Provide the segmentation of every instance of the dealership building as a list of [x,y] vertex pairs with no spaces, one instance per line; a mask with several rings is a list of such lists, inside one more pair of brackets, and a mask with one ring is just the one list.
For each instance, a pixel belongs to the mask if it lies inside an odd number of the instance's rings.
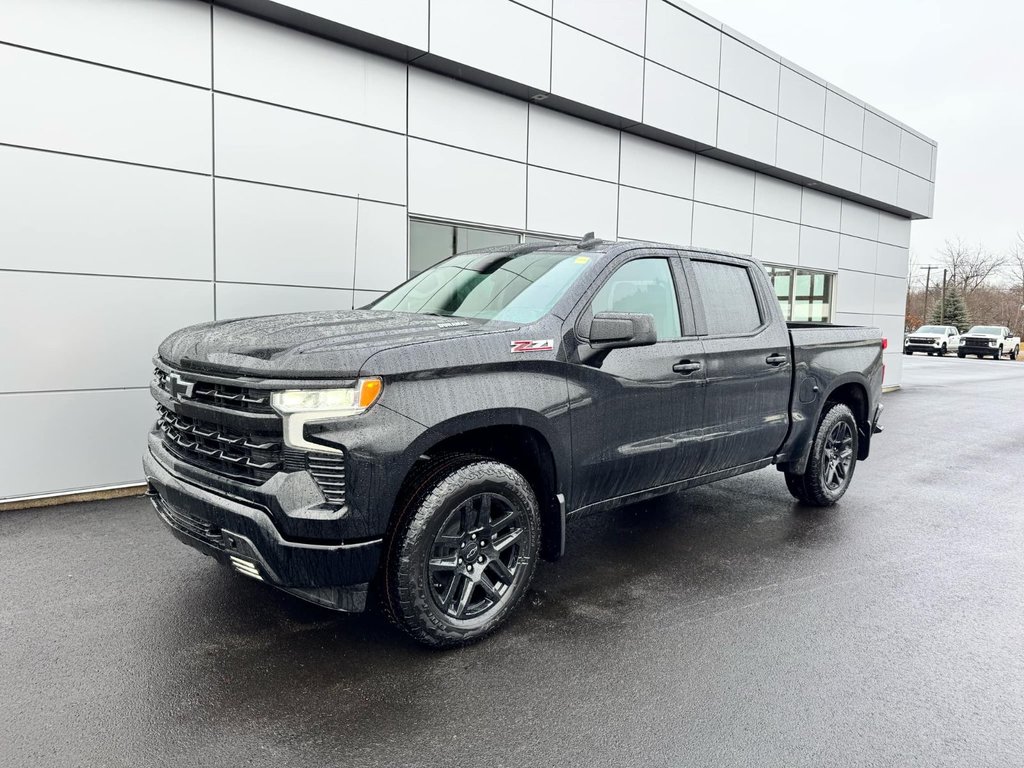
[[[911,222],[932,214],[937,146],[931,139],[678,0],[251,0],[3,0],[0,4],[0,425],[0,502],[141,483],[145,436],[156,415],[148,390],[154,353],[161,338],[185,324],[257,314],[361,306],[416,272],[460,250],[543,237],[654,240],[751,254],[766,264],[790,319],[880,326],[890,340],[902,338]],[[887,385],[900,384],[900,343],[887,351]]]

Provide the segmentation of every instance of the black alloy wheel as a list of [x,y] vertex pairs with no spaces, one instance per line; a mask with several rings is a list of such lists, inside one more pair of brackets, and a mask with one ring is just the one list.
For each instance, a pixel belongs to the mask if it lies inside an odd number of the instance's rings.
[[467,620],[494,614],[511,595],[517,572],[524,567],[524,560],[529,561],[523,550],[525,528],[523,520],[525,512],[501,494],[488,492],[473,496],[451,511],[434,538],[430,559],[427,564],[431,595],[438,609],[454,620]]
[[834,492],[842,488],[846,481],[853,461],[853,430],[848,422],[840,421],[833,426],[826,437],[824,448],[825,460],[820,463],[821,481],[825,487]]
[[382,573],[382,597],[385,610],[392,621],[419,642],[434,647],[452,647],[480,639],[501,626],[528,589],[539,558],[541,525],[540,507],[534,489],[521,473],[509,465],[479,456],[456,454],[439,457],[412,472],[406,483],[406,490],[396,507],[397,523],[389,538]]
[[848,405],[834,402],[823,414],[819,422],[810,450],[810,454],[805,471],[801,474],[785,472],[787,488],[798,501],[813,506],[826,507],[835,504],[846,492],[852,479],[857,462],[859,439],[856,420]]

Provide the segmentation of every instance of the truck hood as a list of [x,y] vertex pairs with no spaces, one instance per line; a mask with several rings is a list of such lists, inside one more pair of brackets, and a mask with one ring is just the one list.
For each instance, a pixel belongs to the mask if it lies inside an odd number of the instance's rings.
[[208,323],[188,327],[171,334],[159,347],[159,357],[174,367],[206,372],[278,378],[350,378],[355,376],[369,357],[377,351],[427,342],[504,332],[514,329],[514,325],[463,318],[369,310],[333,310],[266,316]]

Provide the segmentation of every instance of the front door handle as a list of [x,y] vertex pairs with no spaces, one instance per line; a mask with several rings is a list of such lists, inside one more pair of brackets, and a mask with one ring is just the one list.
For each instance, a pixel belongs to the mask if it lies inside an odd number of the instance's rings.
[[682,360],[672,366],[673,371],[684,375],[688,375],[700,370],[702,366],[701,362],[696,362],[688,360]]
[[767,364],[774,366],[780,366],[786,363],[788,359],[785,355],[774,353],[776,354],[769,355],[765,360]]

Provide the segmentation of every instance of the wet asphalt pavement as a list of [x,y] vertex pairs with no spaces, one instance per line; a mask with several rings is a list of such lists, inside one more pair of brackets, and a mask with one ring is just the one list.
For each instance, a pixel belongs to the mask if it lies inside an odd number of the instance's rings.
[[905,389],[885,397],[885,430],[838,508],[822,511],[797,507],[773,469],[574,523],[564,561],[540,566],[533,591],[503,631],[481,644],[451,653],[420,650],[375,615],[341,616],[313,607],[229,571],[171,539],[142,498],[0,514],[0,766],[492,766],[515,765],[1004,766],[1024,762],[1024,363],[913,357],[906,360]]

